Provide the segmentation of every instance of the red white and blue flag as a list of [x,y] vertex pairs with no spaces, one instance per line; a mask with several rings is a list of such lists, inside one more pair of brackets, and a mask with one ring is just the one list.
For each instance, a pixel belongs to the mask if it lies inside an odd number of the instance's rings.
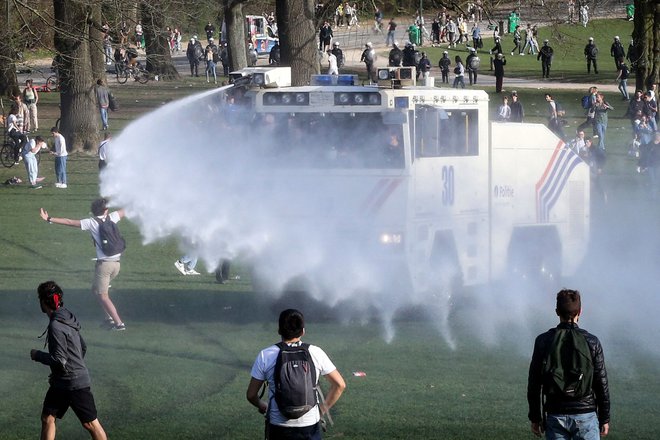
[[541,178],[536,184],[536,195],[537,221],[541,223],[545,223],[549,222],[550,212],[561,194],[572,172],[577,165],[584,162],[579,155],[565,144],[560,140]]

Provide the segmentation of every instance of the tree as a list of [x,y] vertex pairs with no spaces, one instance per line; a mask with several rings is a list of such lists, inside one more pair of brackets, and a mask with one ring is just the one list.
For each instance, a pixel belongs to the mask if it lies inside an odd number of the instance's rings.
[[165,21],[163,3],[157,1],[145,0],[140,3],[141,7],[140,9],[143,25],[147,60],[146,67],[149,72],[154,75],[158,75],[163,80],[172,80],[179,79],[180,76],[172,61],[169,40],[170,36],[168,30],[164,25]]
[[660,80],[660,4],[655,0],[635,0],[635,11],[633,37],[635,52],[635,57],[637,61],[636,78],[636,88],[640,90],[644,90],[652,84],[657,84]]
[[67,140],[67,147],[72,151],[79,151],[85,149],[95,149],[99,136],[99,114],[94,91],[95,80],[91,66],[90,43],[90,22],[91,12],[88,3],[66,0],[54,0],[55,37],[54,41],[59,60],[57,67],[59,76],[61,115],[60,131]]
[[225,21],[227,33],[226,39],[228,46],[228,52],[230,63],[230,71],[238,70],[247,66],[246,41],[247,38],[245,33],[244,18],[242,8],[243,1],[239,0],[224,0]]
[[292,68],[292,86],[308,85],[312,74],[318,74],[320,70],[319,54],[316,42],[315,13],[315,2],[311,0],[300,0],[294,1],[276,0],[276,11],[281,51],[281,64]]
[[15,50],[13,46],[11,19],[11,13],[13,2],[5,1],[0,8],[0,96],[7,96],[15,92],[18,88],[18,84],[16,75],[15,54]]

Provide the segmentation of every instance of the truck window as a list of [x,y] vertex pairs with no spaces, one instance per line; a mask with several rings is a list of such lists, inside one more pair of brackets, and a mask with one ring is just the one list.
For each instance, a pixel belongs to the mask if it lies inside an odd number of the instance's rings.
[[416,107],[415,124],[415,155],[420,158],[427,157],[474,156],[479,155],[478,142],[478,109],[446,109],[430,106],[420,105]]
[[405,166],[404,144],[402,124],[388,124],[383,121],[383,114],[375,113],[263,113],[255,115],[255,119],[249,124],[253,129],[246,132],[248,137],[247,141],[253,145],[254,151],[258,151],[276,166],[284,168],[334,168],[401,169]]

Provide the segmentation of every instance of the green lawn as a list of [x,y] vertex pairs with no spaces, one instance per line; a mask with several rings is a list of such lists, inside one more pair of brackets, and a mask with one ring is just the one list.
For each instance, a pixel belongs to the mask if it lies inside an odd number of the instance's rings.
[[[87,357],[101,421],[112,439],[252,439],[261,437],[263,419],[244,398],[250,367],[258,350],[276,340],[276,316],[283,307],[300,306],[308,316],[306,340],[324,347],[345,377],[349,389],[333,411],[335,425],[324,438],[363,439],[480,439],[509,440],[530,437],[525,396],[527,369],[534,335],[555,324],[552,310],[535,315],[516,316],[517,310],[504,315],[493,339],[477,337],[469,298],[458,304],[450,321],[458,348],[450,349],[431,319],[424,319],[420,310],[409,311],[395,320],[396,336],[390,344],[384,341],[381,325],[375,320],[343,323],[335,317],[342,312],[291,297],[269,299],[252,292],[247,271],[238,261],[233,270],[241,278],[224,285],[215,284],[212,274],[182,278],[172,265],[180,253],[172,240],[143,246],[137,228],[128,221],[120,224],[129,244],[119,277],[113,282],[112,295],[129,328],[125,333],[110,333],[97,327],[102,315],[89,290],[93,269],[91,240],[84,232],[43,222],[37,212],[43,206],[56,216],[79,218],[88,214],[90,201],[98,195],[97,159],[85,153],[71,155],[68,163],[70,188],[64,191],[48,186],[36,191],[21,186],[0,186],[0,299],[0,341],[3,357],[0,372],[0,440],[36,438],[39,428],[39,415],[49,369],[28,359],[30,348],[41,348],[44,340],[36,338],[48,324],[36,301],[36,285],[47,279],[55,279],[65,288],[65,304],[79,316],[89,348]],[[612,440],[656,440],[660,433],[654,422],[659,415],[658,398],[660,387],[657,349],[650,351],[613,332],[604,337],[612,397]],[[638,188],[642,178],[634,172],[635,162],[624,154],[629,134],[622,108],[616,102],[608,133],[608,162],[603,179],[617,199],[642,204]],[[122,109],[111,115],[111,128],[116,131],[135,117],[166,102],[205,88],[206,82],[186,80],[176,84],[156,83],[113,87]],[[637,211],[610,204],[595,203],[595,218],[616,218],[617,227],[638,224],[658,216],[639,217]],[[519,90],[530,122],[544,122],[546,104],[540,91]],[[583,118],[579,103],[582,92],[557,92],[556,97],[566,108],[571,129]],[[71,412],[59,423],[59,438],[76,440],[88,438]],[[55,122],[55,94],[43,94],[42,128]],[[41,173],[51,185],[54,179],[52,157],[42,158]],[[23,165],[10,169],[0,169],[0,182],[13,175],[25,178]],[[635,316],[623,319],[640,326],[640,316],[654,313],[644,302]],[[639,332],[652,341],[656,337],[653,327]],[[366,371],[366,377],[353,377],[352,371]],[[493,112],[499,97],[491,94]],[[590,313],[599,314],[593,300]],[[623,264],[640,264],[631,258]]]

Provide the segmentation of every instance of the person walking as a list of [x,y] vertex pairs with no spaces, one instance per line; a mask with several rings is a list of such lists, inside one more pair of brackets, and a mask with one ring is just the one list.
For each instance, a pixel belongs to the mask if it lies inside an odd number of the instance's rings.
[[92,287],[92,291],[99,302],[106,316],[104,323],[110,330],[121,331],[126,329],[125,325],[121,319],[109,295],[110,282],[120,273],[120,260],[122,251],[112,255],[106,255],[103,251],[100,234],[100,225],[107,220],[117,224],[125,215],[124,209],[109,212],[107,205],[108,201],[104,198],[100,198],[93,201],[91,205],[92,217],[79,220],[64,218],[51,217],[47,211],[41,208],[40,213],[41,218],[50,224],[56,224],[79,228],[90,233],[96,250],[96,259],[94,281]]
[[55,186],[56,188],[65,189],[67,188],[67,163],[68,153],[65,139],[57,127],[51,127],[51,134],[54,140],[54,152],[50,152],[55,156],[55,167],[56,181]]
[[205,53],[206,67],[205,71],[207,83],[209,83],[212,76],[214,84],[217,84],[217,80],[216,65],[220,61],[220,57],[217,45],[214,42],[214,38],[209,38],[207,47],[205,49]]
[[[278,333],[281,337],[281,342],[263,349],[257,356],[251,370],[251,378],[246,393],[246,398],[262,414],[266,414],[266,437],[272,440],[286,439],[321,440],[320,418],[332,408],[341,396],[346,386],[343,378],[328,356],[320,347],[303,343],[301,339],[305,333],[305,323],[303,313],[294,309],[288,309],[280,312]],[[331,386],[324,399],[299,417],[292,419],[283,414],[279,406],[284,398],[289,398],[293,396],[282,396],[276,387],[279,378],[276,371],[278,358],[284,358],[282,351],[297,353],[306,360],[297,361],[311,367],[312,376],[316,381],[311,385],[316,386],[319,377],[324,376]],[[268,400],[262,400],[258,394],[264,382],[268,384]]]
[[28,106],[28,113],[25,122],[24,132],[36,132],[38,129],[38,113],[37,104],[39,100],[39,95],[37,89],[33,87],[33,79],[27,79],[25,82],[25,87],[22,92],[23,102]]
[[549,94],[545,94],[545,98],[548,105],[548,128],[554,133],[561,139],[565,139],[565,135],[563,129],[560,111],[558,104],[554,101],[553,96]]
[[619,84],[617,89],[622,93],[623,100],[628,101],[630,100],[629,95],[627,91],[627,81],[629,77],[630,72],[627,65],[625,63],[623,58],[621,58],[618,67],[617,76],[616,80]]
[[514,31],[513,39],[514,47],[511,52],[512,57],[517,51],[520,55],[522,52],[521,39],[520,26],[517,25]]
[[469,85],[477,85],[478,72],[480,65],[480,60],[478,56],[475,48],[469,48],[470,53],[466,58],[466,64],[469,80]]
[[459,84],[463,88],[465,88],[464,78],[465,68],[462,61],[461,57],[457,55],[455,58],[455,62],[454,73],[455,75],[453,83],[453,88],[458,88]]
[[191,77],[198,77],[199,64],[200,60],[203,56],[203,52],[201,44],[195,34],[190,40],[187,47],[186,54],[190,67]]
[[614,58],[615,66],[618,69],[622,59],[625,60],[626,56],[625,49],[622,44],[619,36],[615,36],[610,52],[612,57]]
[[448,84],[449,82],[448,76],[451,63],[451,61],[448,54],[448,51],[444,51],[442,57],[439,61],[438,66],[441,72],[442,82]]
[[370,81],[373,81],[375,76],[375,72],[374,68],[376,55],[371,42],[367,42],[365,45],[365,49],[362,53],[360,61],[364,62],[366,67],[367,76]]
[[594,107],[596,102],[596,98],[598,93],[598,89],[595,85],[589,88],[588,95],[584,95],[589,98],[587,99],[583,98],[584,102],[583,107],[586,111],[586,120],[581,124],[577,127],[577,131],[583,130],[588,127],[592,127],[592,135],[595,136],[597,135],[595,125],[595,111]]
[[551,65],[552,65],[552,60],[554,52],[552,47],[549,44],[549,40],[546,39],[538,54],[537,57],[537,61],[541,59],[542,69],[542,74],[543,78],[549,78]]
[[430,73],[432,66],[430,61],[425,52],[422,52],[421,55],[422,57],[418,64],[417,69],[418,72],[417,75],[421,75],[421,77],[425,80],[430,77]]
[[385,43],[387,47],[388,46],[393,45],[395,42],[395,36],[397,24],[394,20],[394,18],[391,18],[388,24],[388,30]]
[[587,63],[587,72],[591,74],[591,67],[593,63],[593,69],[595,74],[598,74],[597,60],[598,50],[597,46],[595,45],[593,37],[589,37],[588,44],[585,46],[584,53]]
[[85,342],[80,333],[81,325],[73,313],[64,307],[63,290],[53,281],[47,281],[38,286],[37,291],[41,311],[47,315],[49,319],[46,338],[47,352],[34,349],[30,350],[30,357],[33,361],[41,363],[50,367],[49,388],[44,399],[41,416],[41,440],[54,440],[56,433],[56,418],[61,419],[69,408],[72,408],[85,430],[87,430],[93,440],[106,440],[107,436],[98,419],[94,397],[91,391],[91,380],[84,359],[87,349]]
[[506,59],[502,53],[498,53],[494,61],[494,67],[496,82],[496,93],[501,93],[503,84],[504,72],[504,67],[506,64]]
[[[610,401],[608,380],[603,351],[600,341],[596,336],[577,326],[582,313],[581,294],[576,290],[564,289],[557,293],[555,312],[559,318],[559,325],[536,337],[528,376],[527,397],[529,410],[528,416],[533,434],[540,437],[545,433],[545,439],[563,439],[588,440],[597,439],[608,434],[610,426]],[[558,387],[547,370],[546,365],[553,365],[555,357],[551,352],[560,348],[568,352],[569,357],[575,352],[585,354],[587,367],[580,374],[586,373],[584,386],[579,381],[573,396]],[[565,363],[563,352],[560,365]]]

